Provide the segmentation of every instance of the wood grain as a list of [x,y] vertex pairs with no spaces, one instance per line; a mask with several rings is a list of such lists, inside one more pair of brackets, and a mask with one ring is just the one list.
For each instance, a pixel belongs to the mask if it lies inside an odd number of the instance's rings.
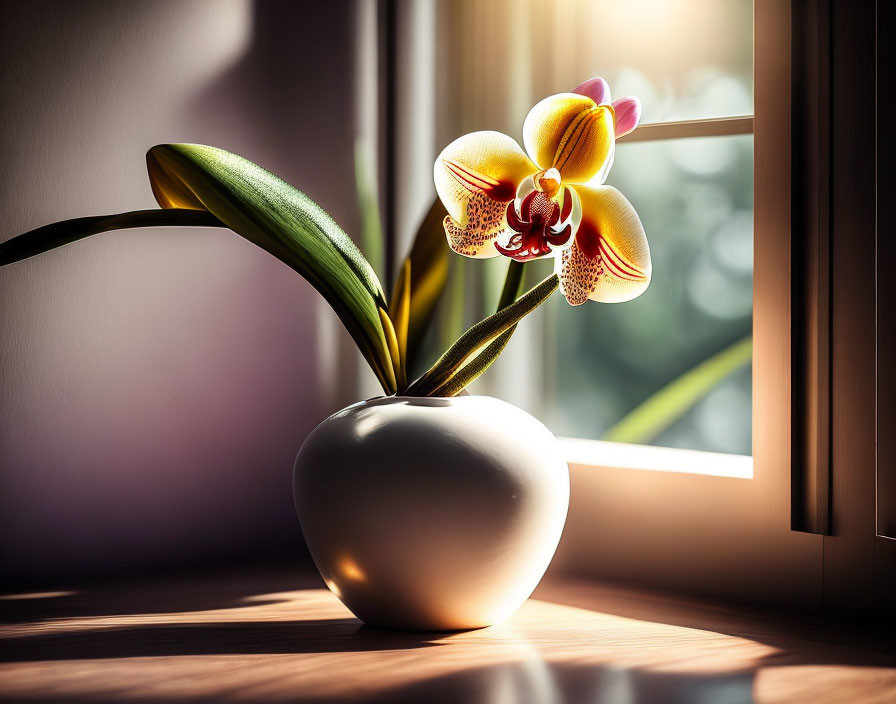
[[248,573],[65,588],[33,595],[7,595],[0,598],[0,700],[38,702],[328,701],[456,702],[702,701],[751,702],[896,702],[896,655],[893,644],[815,624],[785,621],[779,616],[749,614],[725,608],[574,581],[553,581],[542,585],[518,613],[503,625],[465,633],[411,634],[365,628],[316,579],[288,570],[255,570]]

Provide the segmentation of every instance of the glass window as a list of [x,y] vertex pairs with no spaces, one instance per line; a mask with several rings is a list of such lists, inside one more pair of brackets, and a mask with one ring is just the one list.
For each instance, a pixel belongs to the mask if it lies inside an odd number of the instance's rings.
[[740,0],[590,0],[560,2],[555,20],[558,34],[564,35],[560,45],[581,55],[580,68],[587,75],[601,75],[625,94],[636,94],[642,102],[644,122],[672,121],[752,114],[752,2]]
[[[573,309],[559,295],[519,327],[502,359],[470,389],[504,397],[542,418],[556,434],[744,454],[751,454],[751,395],[753,135],[700,136],[706,122],[690,127],[687,138],[638,141],[638,131],[620,143],[608,183],[619,188],[637,208],[650,242],[654,271],[651,286],[638,300],[622,304],[589,304]],[[609,81],[614,98],[637,94],[644,106],[642,124],[752,115],[752,2],[748,0],[630,0],[624,3],[588,0],[481,2],[440,3],[440,75],[437,137],[440,145],[474,129],[499,129],[519,139],[525,112],[541,97],[568,90],[598,74]],[[440,326],[449,340],[451,327],[472,322],[493,311],[507,260],[456,262],[452,281],[476,302],[443,315]],[[531,282],[547,273],[546,262],[529,270]]]
[[748,353],[732,359],[730,365],[708,380],[704,399],[672,416],[644,418],[639,436],[618,425],[629,411],[705,361],[748,343],[752,325],[752,135],[741,135],[621,144],[609,183],[620,189],[635,206],[649,235],[654,272],[649,290],[632,302],[614,305],[589,304],[573,309],[561,299],[551,300],[547,315],[551,333],[546,339],[556,344],[549,397],[564,400],[546,407],[553,429],[562,435],[598,439],[615,430],[620,438],[668,446],[750,454],[751,378]]

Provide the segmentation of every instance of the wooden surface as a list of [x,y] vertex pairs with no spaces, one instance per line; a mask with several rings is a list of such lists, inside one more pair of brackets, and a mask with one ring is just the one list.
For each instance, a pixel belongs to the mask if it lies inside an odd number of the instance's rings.
[[763,702],[896,702],[896,649],[891,641],[780,616],[749,614],[724,608],[580,582],[551,581],[543,585],[513,618],[499,626],[466,633],[408,634],[364,628],[316,579],[292,570],[255,570],[198,577],[62,588],[57,591],[0,596],[0,700],[22,702],[322,701],[327,702],[704,702],[708,703]]

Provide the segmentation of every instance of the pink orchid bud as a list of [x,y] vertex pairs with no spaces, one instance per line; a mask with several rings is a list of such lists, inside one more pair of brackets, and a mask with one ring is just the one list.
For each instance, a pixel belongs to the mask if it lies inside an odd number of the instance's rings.
[[609,84],[602,78],[598,77],[589,80],[581,84],[571,92],[582,95],[592,99],[598,105],[609,105],[611,98]]
[[612,103],[612,106],[615,112],[615,137],[618,138],[633,131],[638,125],[640,120],[642,107],[637,97],[624,97]]

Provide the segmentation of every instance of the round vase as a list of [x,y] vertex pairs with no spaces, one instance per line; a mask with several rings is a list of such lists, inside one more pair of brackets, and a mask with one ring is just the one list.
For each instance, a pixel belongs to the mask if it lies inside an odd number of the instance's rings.
[[528,598],[542,577],[556,549],[567,516],[570,474],[556,439],[546,427],[524,411],[492,397],[462,396],[449,398],[386,397],[355,404],[323,421],[305,441],[296,459],[293,477],[294,497],[299,520],[312,557],[326,584],[357,617],[369,625],[415,631],[461,630],[488,626],[507,618]]

